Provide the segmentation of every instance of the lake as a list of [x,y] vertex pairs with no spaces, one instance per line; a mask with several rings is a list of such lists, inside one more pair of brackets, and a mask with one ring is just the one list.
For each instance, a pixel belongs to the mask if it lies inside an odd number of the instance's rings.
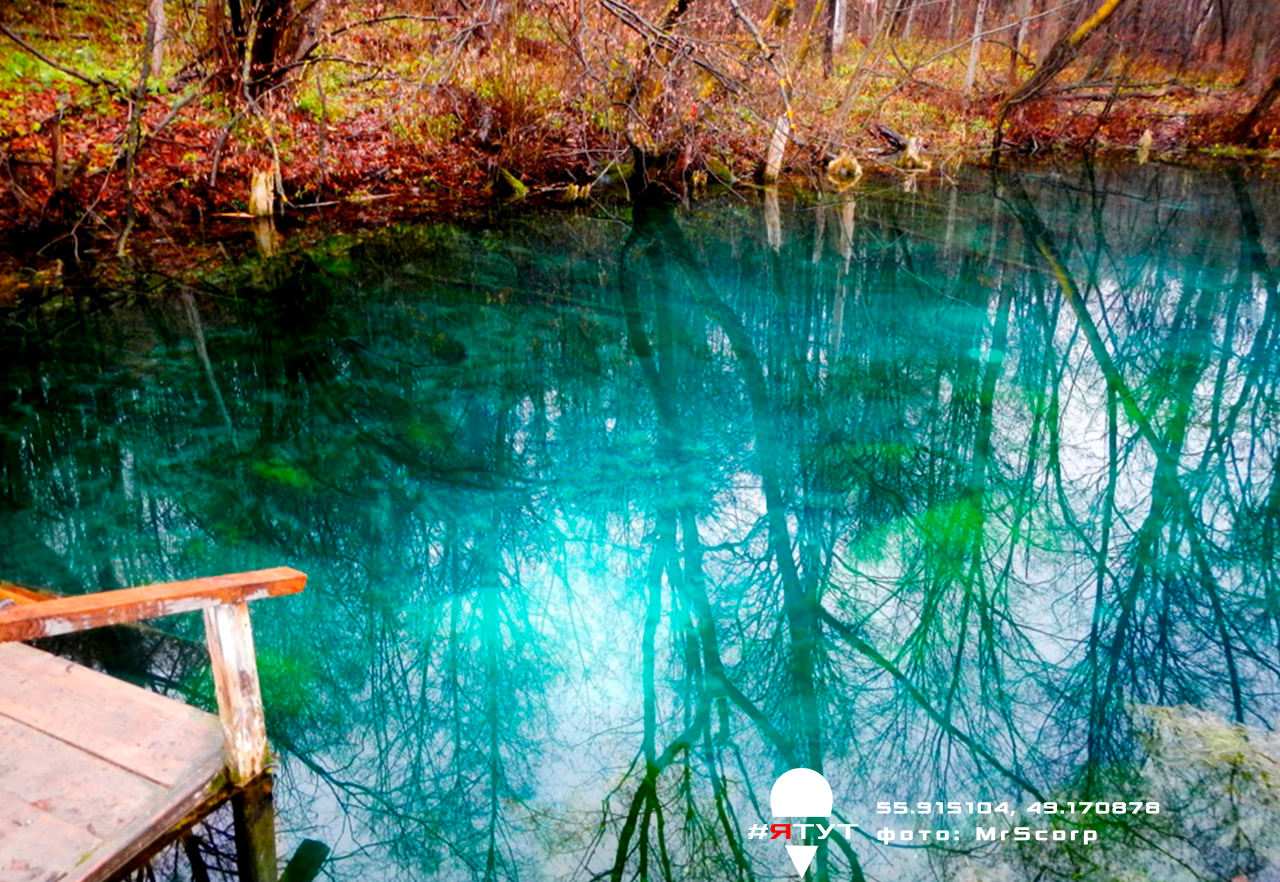
[[[490,221],[284,235],[280,254],[256,255],[243,232],[231,265],[178,280],[152,276],[29,301],[0,315],[0,577],[71,593],[288,564],[310,574],[306,593],[253,606],[269,733],[279,755],[275,794],[282,860],[309,838],[333,850],[322,877],[337,880],[734,880],[796,878],[784,845],[817,845],[814,879],[1280,880],[1280,742],[1272,729],[1280,698],[1280,185],[1251,169],[1067,164],[902,182],[880,177],[841,192],[719,195],[685,204],[655,199],[497,213]],[[78,647],[111,670],[211,707],[200,625],[195,618]],[[790,768],[819,770],[833,789],[834,814],[801,837],[805,816],[773,818],[770,787]],[[226,832],[198,830],[209,872],[228,874]],[[155,860],[156,878],[194,878],[178,847]]]

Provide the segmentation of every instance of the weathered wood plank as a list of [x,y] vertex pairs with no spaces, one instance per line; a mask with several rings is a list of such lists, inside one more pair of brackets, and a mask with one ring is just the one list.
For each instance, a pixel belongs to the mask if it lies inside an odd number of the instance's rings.
[[[119,871],[187,816],[216,798],[225,798],[227,782],[224,738],[217,717],[20,644],[0,646],[0,738],[0,881],[57,879],[61,882],[100,882]],[[50,847],[50,836],[68,844],[68,849]]]
[[109,625],[122,624],[228,604],[235,604],[266,597],[297,593],[305,587],[306,575],[287,566],[270,569],[191,580],[159,584],[9,606],[0,610],[0,641],[23,641]]
[[109,838],[164,795],[164,788],[154,782],[105,761],[99,757],[7,717],[0,717],[0,789],[65,822],[81,828],[100,838]]
[[149,812],[141,814],[109,840],[100,845],[61,882],[102,882],[113,877],[194,813],[201,813],[229,795],[222,754],[207,756],[197,762],[195,756],[185,776],[166,792],[164,799],[154,804]]
[[264,712],[260,690],[248,604],[242,603],[230,606],[220,606],[205,610],[204,619],[219,712],[226,742],[227,764],[234,784],[243,785],[264,770],[267,745]]
[[0,713],[167,787],[183,778],[194,758],[209,750],[221,754],[224,739],[217,718],[196,709],[100,673],[19,644],[0,645]]
[[[59,688],[89,695],[103,695],[94,690],[101,689],[114,690],[122,686],[122,700],[139,705],[141,710],[149,714],[175,714],[188,718],[207,718],[209,713],[158,693],[148,690],[42,650],[16,643],[0,644],[0,668],[7,676],[0,678],[0,695],[21,692],[17,687],[19,678],[30,678],[37,681],[50,676],[50,683],[57,683]],[[55,678],[68,678],[65,682]]]
[[47,882],[51,880],[62,880],[67,869],[76,866],[88,854],[101,845],[101,840],[82,828],[65,822],[4,791],[0,791],[0,878],[6,882]]

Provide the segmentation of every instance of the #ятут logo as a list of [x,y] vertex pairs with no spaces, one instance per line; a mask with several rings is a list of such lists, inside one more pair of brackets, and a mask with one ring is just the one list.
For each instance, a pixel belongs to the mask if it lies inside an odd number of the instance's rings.
[[[771,790],[770,802],[772,814],[776,817],[830,817],[832,810],[833,800],[831,788],[823,775],[809,768],[798,768],[787,771],[777,779]],[[786,849],[798,874],[802,877],[815,856],[818,847],[814,845],[796,845],[786,844]]]

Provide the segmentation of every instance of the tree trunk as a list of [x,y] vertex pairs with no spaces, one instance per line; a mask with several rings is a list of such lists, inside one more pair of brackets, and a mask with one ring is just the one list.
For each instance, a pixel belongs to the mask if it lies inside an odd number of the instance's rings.
[[[224,89],[236,94],[245,93],[252,99],[258,99],[282,82],[290,67],[304,60],[320,43],[320,23],[328,8],[328,0],[313,0],[300,4],[301,12],[295,13],[293,0],[260,0],[250,3],[239,0],[219,0],[208,3],[206,15],[209,42],[221,60],[224,73],[222,83]],[[161,4],[163,0],[149,0],[153,7]]]
[[300,26],[291,60],[295,63],[303,60],[320,45],[322,37],[320,29],[320,24],[328,8],[329,0],[314,0],[309,8],[300,15]]
[[968,62],[963,89],[963,93],[966,97],[971,94],[976,77],[976,73],[981,47],[983,27],[983,22],[987,4],[987,0],[978,0],[969,52]]
[[777,118],[773,133],[769,142],[763,174],[763,179],[766,184],[776,183],[779,177],[791,131],[790,118],[785,113]]
[[862,8],[859,13],[859,35],[864,44],[872,39],[876,31],[876,6],[877,0],[862,0]]
[[1252,90],[1260,90],[1264,82],[1274,38],[1266,28],[1260,27],[1254,30],[1253,46],[1250,58],[1250,64],[1245,83]]
[[1059,39],[1050,49],[1036,73],[1002,103],[993,141],[993,149],[999,149],[1002,142],[1004,124],[1013,108],[1034,98],[1078,55],[1083,44],[1089,37],[1104,25],[1127,0],[1105,0],[1093,14],[1073,31]]
[[764,29],[774,28],[778,30],[784,30],[789,26],[795,10],[795,0],[774,0],[769,14],[764,22]]
[[848,7],[848,0],[828,0],[829,6],[828,28],[825,57],[827,61],[828,75],[834,71],[834,60],[844,47]]
[[149,17],[146,25],[140,75],[131,95],[125,135],[125,167],[126,219],[124,227],[117,241],[117,256],[123,258],[127,241],[136,219],[135,192],[137,157],[142,145],[142,125],[149,81],[152,74],[152,62],[157,46],[154,18]]
[[148,12],[149,24],[153,33],[153,42],[151,60],[151,75],[159,75],[163,64],[164,52],[164,44],[167,37],[164,0],[150,0]]
[[1013,41],[1010,56],[1010,83],[1017,83],[1017,62],[1020,55],[1024,53],[1027,42],[1027,34],[1032,5],[1032,0],[1019,0],[1017,13],[1018,17],[1018,24],[1015,37]]
[[1019,18],[1018,27],[1016,33],[1015,48],[1018,53],[1026,53],[1028,38],[1029,22],[1033,6],[1033,0],[1020,0],[1019,7]]
[[291,15],[291,0],[263,0],[257,7],[255,25],[250,52],[248,91],[255,98],[260,96],[275,84],[278,77],[277,63],[285,54],[282,49]]
[[1260,142],[1262,136],[1253,134],[1254,127],[1270,110],[1280,96],[1280,73],[1277,73],[1255,104],[1236,129],[1232,137],[1235,142],[1254,146]]

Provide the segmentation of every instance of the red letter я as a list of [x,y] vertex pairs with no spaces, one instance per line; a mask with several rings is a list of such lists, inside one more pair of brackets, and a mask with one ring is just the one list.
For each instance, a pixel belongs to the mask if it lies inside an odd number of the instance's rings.
[[788,822],[787,824],[775,824],[771,825],[771,840],[781,837],[790,840],[791,826]]

